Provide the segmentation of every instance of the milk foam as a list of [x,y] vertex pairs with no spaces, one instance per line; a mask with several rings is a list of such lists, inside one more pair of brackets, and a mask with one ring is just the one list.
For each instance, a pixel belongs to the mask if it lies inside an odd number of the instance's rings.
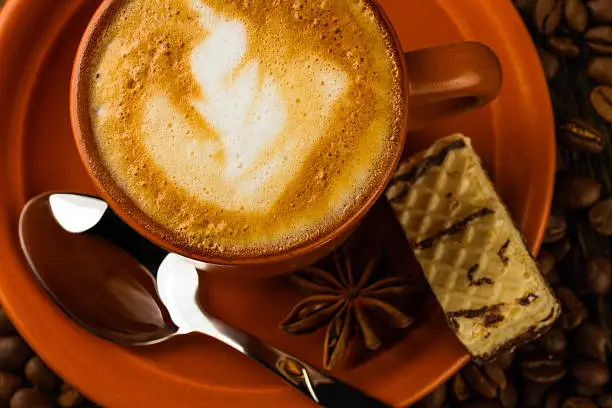
[[[205,253],[233,256],[273,253],[296,246],[330,230],[366,198],[383,170],[399,134],[402,112],[399,71],[389,40],[366,1],[314,1],[310,10],[300,0],[291,5],[273,0],[238,1],[212,0],[132,0],[112,25],[97,51],[97,63],[92,72],[91,104],[92,126],[108,174],[136,205],[178,244]],[[297,34],[293,24],[310,23],[309,29]]]

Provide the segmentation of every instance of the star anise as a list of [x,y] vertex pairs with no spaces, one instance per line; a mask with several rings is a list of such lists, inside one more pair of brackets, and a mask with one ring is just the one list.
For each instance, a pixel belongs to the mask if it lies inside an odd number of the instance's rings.
[[325,369],[331,369],[346,358],[351,343],[360,332],[367,349],[376,350],[381,346],[381,341],[374,328],[372,318],[381,317],[392,328],[405,328],[411,325],[414,320],[388,301],[392,298],[398,298],[414,291],[417,286],[405,277],[389,277],[370,283],[373,274],[378,268],[381,258],[380,254],[370,259],[357,281],[350,258],[345,251],[333,253],[335,271],[331,272],[312,266],[292,275],[291,279],[298,285],[313,294],[297,304],[281,324],[281,328],[289,334],[300,334],[311,333],[329,323],[325,338],[323,364]]

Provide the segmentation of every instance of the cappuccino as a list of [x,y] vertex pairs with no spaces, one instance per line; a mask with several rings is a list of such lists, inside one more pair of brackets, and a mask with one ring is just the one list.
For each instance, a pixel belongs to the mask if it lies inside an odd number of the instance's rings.
[[89,111],[95,146],[100,162],[97,169],[133,202],[147,222],[164,231],[164,238],[192,253],[229,259],[272,255],[295,248],[337,228],[368,199],[385,175],[398,148],[405,110],[400,54],[374,6],[368,0],[128,0],[106,22],[88,59]]

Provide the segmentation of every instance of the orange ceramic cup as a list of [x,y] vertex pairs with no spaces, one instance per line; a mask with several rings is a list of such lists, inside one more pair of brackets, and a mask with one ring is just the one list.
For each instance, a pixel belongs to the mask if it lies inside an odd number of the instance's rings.
[[422,128],[432,123],[484,105],[493,100],[499,93],[502,75],[499,61],[493,52],[482,44],[470,42],[458,43],[410,52],[404,54],[397,35],[382,9],[374,0],[370,0],[378,11],[382,22],[393,39],[397,53],[404,56],[401,62],[403,77],[403,94],[405,105],[402,132],[392,159],[386,165],[384,176],[362,206],[352,213],[347,215],[338,228],[292,250],[263,257],[226,259],[206,256],[183,249],[163,238],[163,230],[138,209],[127,195],[105,177],[92,133],[88,103],[89,81],[87,65],[87,55],[98,39],[107,21],[127,0],[106,0],[99,8],[90,23],[81,41],[74,65],[71,84],[71,121],[77,145],[84,164],[103,197],[120,217],[134,229],[154,243],[168,250],[192,259],[201,270],[213,272],[221,272],[229,276],[262,278],[289,272],[311,264],[324,257],[348,238],[383,192],[402,156],[407,132]]

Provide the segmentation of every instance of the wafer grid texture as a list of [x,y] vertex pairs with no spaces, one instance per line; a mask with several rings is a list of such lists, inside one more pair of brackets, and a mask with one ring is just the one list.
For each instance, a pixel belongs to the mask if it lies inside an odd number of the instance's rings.
[[[440,140],[429,149],[400,166],[397,173],[399,179],[418,163],[441,152],[443,147],[462,140],[465,146],[448,151],[442,162],[428,167],[417,179],[392,182],[387,195],[410,243],[437,298],[459,338],[475,356],[484,358],[517,337],[551,324],[559,313],[559,307],[550,289],[540,274],[509,214],[497,195],[468,139],[460,135],[454,135]],[[474,311],[493,307],[495,313],[481,313],[476,318]],[[462,224],[464,228],[453,230],[457,224]]]

